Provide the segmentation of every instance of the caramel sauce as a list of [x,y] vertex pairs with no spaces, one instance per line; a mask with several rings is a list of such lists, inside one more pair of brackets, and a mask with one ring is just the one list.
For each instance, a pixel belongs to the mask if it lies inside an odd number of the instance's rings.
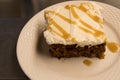
[[73,37],[71,40],[74,42],[79,42]]
[[103,22],[103,20],[102,20],[98,17],[91,14],[89,13],[91,12],[86,12],[88,15],[90,17],[95,21],[99,23],[100,24],[104,23]]
[[70,5],[66,5],[65,7],[66,9],[70,9]]
[[95,37],[100,37],[98,36],[104,35],[104,33],[98,30],[97,30],[90,25],[81,20],[80,18],[75,11],[73,7],[71,7],[71,12],[74,17],[80,21],[78,22],[80,22],[84,25],[88,27],[86,28],[90,28],[89,29],[94,31],[96,33],[93,33],[90,31],[82,27],[83,28],[79,27],[79,28],[85,31],[85,32],[93,34]]
[[103,23],[103,21],[97,16],[92,15],[91,13],[87,11],[87,9],[83,6],[79,6],[79,9],[86,13],[86,14],[96,22],[101,23]]
[[91,30],[86,29],[81,26],[78,25],[78,28],[82,30],[87,33],[93,34],[93,32],[89,31]]
[[46,14],[48,13],[52,13],[56,15],[67,22],[71,24],[72,23],[74,22],[72,21],[68,18],[67,18],[64,16],[54,11],[47,11]]
[[[50,12],[48,13],[52,13],[56,15],[67,22],[71,24],[77,25],[75,22],[61,15],[60,14],[53,11],[47,11],[47,13]],[[99,37],[100,36],[102,32],[96,30],[91,26],[81,20],[79,21],[90,29],[96,31],[96,34],[95,32],[94,36]],[[79,26],[79,28],[85,31],[85,32],[93,34],[92,32],[84,28]],[[73,9],[70,10],[73,12],[74,17],[79,18],[79,16],[77,15]],[[54,30],[54,32],[55,32],[55,31]],[[99,34],[98,35],[98,33],[99,33]]]
[[64,35],[62,37],[66,39],[70,36],[70,34],[66,32],[63,28],[54,21],[51,17],[47,16],[48,19],[51,25],[52,24]]
[[88,13],[88,10],[84,7],[84,3],[82,4],[78,7],[78,8],[84,12],[88,14],[87,15],[95,21],[99,23],[103,23],[103,21],[97,16],[92,15],[89,11]]
[[62,37],[62,35],[56,31],[52,29],[52,28],[48,26],[48,29],[53,32]]
[[88,10],[83,6],[83,4],[79,5],[81,6],[78,6],[79,9],[85,12]]
[[[56,15],[67,22],[71,24],[75,24],[75,22],[70,20],[70,19],[67,18],[60,14],[55,12],[56,11],[46,11],[45,14],[50,13],[52,13]],[[63,36],[65,33],[67,35],[67,33],[62,30],[63,31],[61,31],[63,35],[60,34],[51,28],[49,26],[49,30],[53,31],[55,33],[63,38],[65,38],[65,39],[69,37],[71,37],[71,40],[75,42],[77,42],[77,40],[73,37],[69,35],[68,36]],[[56,23],[55,20],[54,23],[52,23],[55,27]],[[60,25],[59,28],[57,24],[57,29],[60,30],[62,29],[59,29]],[[49,19],[50,20],[51,20],[50,16]]]
[[102,22],[103,24],[103,20],[102,20],[97,16],[92,15],[89,11],[88,13],[88,11],[83,5],[82,3],[80,6],[72,5],[73,6],[66,5],[65,7],[66,9],[70,9],[72,7],[78,8],[79,9],[86,13],[88,16],[96,22],[101,24]]
[[87,59],[86,59],[82,62],[87,66],[91,66],[92,65],[92,61],[91,61]]
[[71,12],[73,16],[77,19],[79,19],[79,17],[75,11],[73,6],[72,8],[71,6]]
[[106,35],[102,32],[97,30],[96,30],[94,34],[94,36],[98,37]]
[[107,47],[110,51],[114,53],[118,51],[120,47],[117,43],[113,42],[107,42]]
[[97,30],[90,25],[81,20],[79,20],[80,22],[86,26],[88,26],[86,27],[94,31],[95,33],[92,34],[97,37],[98,37],[102,35],[104,35],[104,33],[98,30]]
[[[78,22],[80,22],[88,28],[91,29],[90,30],[86,29],[86,28],[83,27],[79,25],[74,21],[70,20],[72,19],[67,18],[64,16],[54,11],[45,11],[45,16],[47,17],[50,23],[51,24],[55,26],[62,34],[62,35],[57,32],[54,30],[51,29],[53,28],[48,28],[58,35],[65,39],[70,38],[70,36],[73,41],[78,41],[74,38],[68,33],[59,25],[50,17],[47,15],[46,16],[47,13],[51,13],[54,14],[54,15],[59,17],[65,21],[71,24],[77,25],[79,28],[85,32],[89,33],[95,36],[96,37],[100,37],[98,36],[104,35],[104,33],[98,30],[97,30],[90,25],[81,20],[77,13],[75,12],[74,7],[80,9],[85,12],[86,11],[88,10],[86,8],[82,6],[78,6],[78,7],[74,5],[68,6],[70,5],[66,5],[65,7],[66,9],[70,9],[71,12],[74,17],[80,21]],[[92,30],[92,31],[90,31],[91,30]],[[95,31],[93,32],[92,32],[93,31]]]

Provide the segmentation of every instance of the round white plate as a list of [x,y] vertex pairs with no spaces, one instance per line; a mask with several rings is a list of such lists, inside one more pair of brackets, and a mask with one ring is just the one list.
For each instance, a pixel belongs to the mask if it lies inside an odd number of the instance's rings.
[[[20,64],[20,65],[25,73],[30,79],[35,80],[120,80],[120,53],[112,53],[108,50],[106,50],[105,55],[106,53],[105,59],[99,60],[101,59],[93,58],[88,60],[90,60],[94,63],[89,67],[83,64],[83,60],[88,58],[78,57],[80,58],[70,58],[63,60],[62,58],[61,60],[54,58],[50,56],[48,51],[48,47],[44,40],[43,35],[42,33],[45,27],[45,23],[44,14],[43,15],[44,10],[34,16],[24,27],[19,37],[17,47],[17,57]],[[104,7],[103,8],[102,12],[104,17],[105,23],[105,27],[104,25],[105,32],[109,40],[109,41],[113,41],[116,42],[120,44],[120,10],[116,8],[109,5],[97,2],[100,6]],[[45,9],[52,8],[53,8],[59,5],[61,5],[63,6],[67,4],[78,4],[82,1],[67,1],[69,2],[65,2],[57,4],[47,8]]]

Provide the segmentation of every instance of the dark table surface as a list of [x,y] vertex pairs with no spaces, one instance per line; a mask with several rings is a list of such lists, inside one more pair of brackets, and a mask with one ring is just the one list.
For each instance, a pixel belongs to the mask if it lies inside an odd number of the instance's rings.
[[[0,80],[29,80],[29,79],[24,73],[20,67],[19,64],[17,60],[16,53],[16,46],[18,37],[20,33],[20,32],[28,20],[34,15],[41,10],[47,7],[56,3],[62,2],[68,0],[0,0]],[[118,0],[96,0],[98,1],[110,4],[116,7],[120,8],[120,1]]]

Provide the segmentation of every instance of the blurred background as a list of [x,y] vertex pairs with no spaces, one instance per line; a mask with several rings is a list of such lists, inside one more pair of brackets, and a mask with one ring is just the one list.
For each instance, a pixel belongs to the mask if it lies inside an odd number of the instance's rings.
[[[46,7],[59,2],[67,1],[69,0],[0,0],[0,17],[3,18],[23,18],[30,17],[34,14],[38,12]],[[95,0],[93,1],[98,1],[113,5],[114,6],[120,8],[120,0]]]
[[[16,46],[18,37],[20,33],[20,32],[28,20],[34,15],[38,12],[47,7],[56,3],[62,2],[65,1],[70,1],[68,0],[0,0],[0,80],[29,80],[29,79],[24,73],[21,69],[18,63],[16,56]],[[109,4],[114,6],[120,9],[120,0],[94,0],[97,1]]]

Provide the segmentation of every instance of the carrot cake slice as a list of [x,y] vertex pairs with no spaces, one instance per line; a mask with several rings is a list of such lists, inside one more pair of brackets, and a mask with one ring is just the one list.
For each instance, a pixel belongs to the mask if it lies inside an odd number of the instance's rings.
[[60,58],[65,57],[77,57],[81,56],[88,57],[96,57],[102,59],[104,58],[104,55],[106,43],[106,37],[104,33],[103,26],[103,19],[100,9],[101,11],[101,7],[95,3],[94,2],[84,1],[86,2],[81,2],[80,5],[73,5],[69,4],[64,6],[57,6],[54,8],[46,10],[45,11],[44,13],[47,27],[45,31],[44,32],[44,36],[49,46],[49,52],[50,52],[52,56]]

